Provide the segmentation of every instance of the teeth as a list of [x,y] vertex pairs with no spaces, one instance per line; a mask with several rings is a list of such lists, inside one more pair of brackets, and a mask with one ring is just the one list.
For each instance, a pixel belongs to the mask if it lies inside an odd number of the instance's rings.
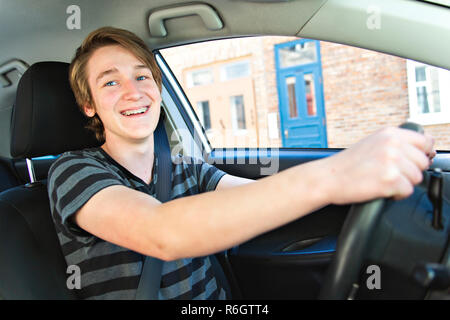
[[133,110],[131,110],[122,112],[123,115],[127,116],[137,114],[143,113],[147,111],[148,107],[144,107],[139,109]]

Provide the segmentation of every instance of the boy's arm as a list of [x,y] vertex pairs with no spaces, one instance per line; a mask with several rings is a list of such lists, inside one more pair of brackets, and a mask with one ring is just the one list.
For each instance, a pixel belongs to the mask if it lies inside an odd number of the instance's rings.
[[249,183],[255,182],[256,180],[234,176],[229,174],[225,174],[219,181],[216,187],[216,191],[234,187]]
[[331,157],[293,167],[274,175],[263,178],[257,181],[229,188],[222,188],[230,183],[226,179],[217,191],[177,199],[163,204],[149,195],[121,186],[112,186],[104,189],[92,197],[76,214],[75,221],[83,229],[105,240],[141,253],[165,260],[174,260],[178,258],[208,255],[231,247],[246,241],[258,235],[283,225],[331,203],[339,204],[366,201],[373,198],[384,197],[402,198],[411,195],[414,185],[422,180],[421,172],[430,164],[426,154],[432,150],[430,139],[408,130],[394,128],[381,131],[350,148]]
[[[312,162],[305,165],[291,168],[272,176],[260,179],[256,182],[177,199],[162,204],[156,199],[144,193],[122,186],[109,186],[96,194],[75,214],[75,221],[81,228],[105,240],[141,253],[165,260],[174,260],[185,257],[203,256],[227,249],[295,219],[326,204],[325,192],[316,172],[320,167],[320,162]],[[294,189],[291,183],[299,178],[304,182]]]

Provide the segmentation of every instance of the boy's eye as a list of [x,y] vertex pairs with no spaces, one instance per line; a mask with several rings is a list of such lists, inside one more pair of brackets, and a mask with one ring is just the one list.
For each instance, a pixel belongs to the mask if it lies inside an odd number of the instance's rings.
[[117,84],[117,82],[115,81],[107,81],[109,82],[105,83],[105,86],[113,86]]
[[147,76],[139,76],[138,78],[137,76],[137,80],[139,80],[139,81],[147,79]]

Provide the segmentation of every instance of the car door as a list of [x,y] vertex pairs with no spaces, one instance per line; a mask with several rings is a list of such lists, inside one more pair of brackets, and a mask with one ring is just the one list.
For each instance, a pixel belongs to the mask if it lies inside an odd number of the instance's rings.
[[[256,116],[255,127],[258,145],[254,145],[254,135],[246,140],[242,136],[239,144],[234,140],[220,139],[213,127],[215,122],[212,103],[208,107],[209,120],[197,107],[197,101],[213,101],[215,92],[210,86],[216,81],[218,86],[231,85],[211,77],[207,81],[208,87],[201,87],[202,78],[197,79],[200,86],[190,91],[186,78],[186,73],[175,67],[172,72],[168,63],[175,61],[171,52],[156,52],[157,60],[164,74],[164,107],[170,110],[173,126],[168,135],[186,141],[179,132],[179,127],[193,137],[193,145],[189,145],[192,154],[203,158],[228,174],[257,180],[296,165],[334,155],[377,128],[389,125],[398,125],[408,119],[393,116],[390,121],[385,120],[392,114],[392,110],[380,110],[380,101],[371,100],[370,94],[362,95],[373,87],[372,81],[365,87],[348,87],[366,77],[361,70],[377,68],[376,60],[391,59],[400,66],[406,66],[406,61],[346,46],[338,47],[334,44],[320,43],[328,58],[337,52],[346,51],[356,57],[362,54],[372,57],[372,65],[365,60],[356,62],[353,66],[343,68],[338,62],[331,69],[329,60],[321,62],[329,68],[323,72],[324,93],[323,109],[326,110],[328,125],[320,138],[325,140],[330,148],[307,148],[293,147],[294,142],[285,147],[284,128],[289,127],[290,122],[282,123],[289,91],[277,84],[276,70],[266,73],[264,80],[270,87],[260,87],[258,75],[253,76],[253,98],[257,105],[254,112]],[[248,299],[314,299],[318,297],[328,267],[335,253],[337,240],[349,210],[350,206],[330,205],[286,225],[261,235],[226,251],[221,261],[233,290],[234,297]],[[300,79],[301,85],[296,87],[296,99],[302,98],[306,100],[303,105],[308,106],[306,86],[303,82],[304,74],[309,72],[315,75],[316,80],[322,77],[321,73],[306,69],[294,76],[296,80]],[[223,58],[217,61],[197,62],[196,70],[214,69],[231,62]],[[444,151],[440,151],[434,165],[448,171],[450,163]],[[403,95],[401,110],[407,108],[408,95],[403,84],[399,82],[397,95]],[[391,96],[393,83],[385,83],[384,94],[392,105],[398,102]],[[276,50],[280,46],[276,41],[290,43],[297,40],[290,39],[262,40]],[[258,96],[257,92],[275,90],[275,98],[268,95],[266,101]],[[288,77],[284,70],[279,70],[278,83],[290,83],[285,81]],[[252,74],[258,73],[258,62],[251,62]],[[223,115],[226,104],[221,104],[217,114]],[[260,105],[269,105],[265,113],[258,109]],[[372,112],[380,115],[379,121],[372,119]],[[277,108],[271,107],[272,101],[280,101]],[[402,76],[386,70],[390,77]],[[447,141],[442,141],[438,148],[445,148]],[[182,47],[183,54],[188,55],[186,47]],[[249,54],[244,53],[240,59],[248,58]],[[351,124],[355,119],[362,124]],[[210,124],[208,128],[201,127],[206,123]],[[440,130],[449,130],[447,125]],[[360,119],[367,115],[365,122]],[[205,56],[215,56],[210,52]],[[268,65],[272,62],[263,59]],[[321,119],[325,120],[325,111]],[[264,52],[271,50],[265,47]],[[232,61],[238,60],[233,56]]]

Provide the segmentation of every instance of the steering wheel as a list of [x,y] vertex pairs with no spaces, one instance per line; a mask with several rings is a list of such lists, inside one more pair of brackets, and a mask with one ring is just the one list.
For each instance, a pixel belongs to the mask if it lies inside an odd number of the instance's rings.
[[[327,272],[321,291],[319,295],[319,299],[330,300],[338,300],[347,299],[351,293],[352,285],[358,281],[359,274],[367,252],[369,247],[369,242],[380,220],[386,200],[384,199],[376,199],[368,202],[357,204],[353,204],[345,221],[338,239],[336,252]],[[417,124],[408,122],[399,127],[423,133],[423,128]]]

